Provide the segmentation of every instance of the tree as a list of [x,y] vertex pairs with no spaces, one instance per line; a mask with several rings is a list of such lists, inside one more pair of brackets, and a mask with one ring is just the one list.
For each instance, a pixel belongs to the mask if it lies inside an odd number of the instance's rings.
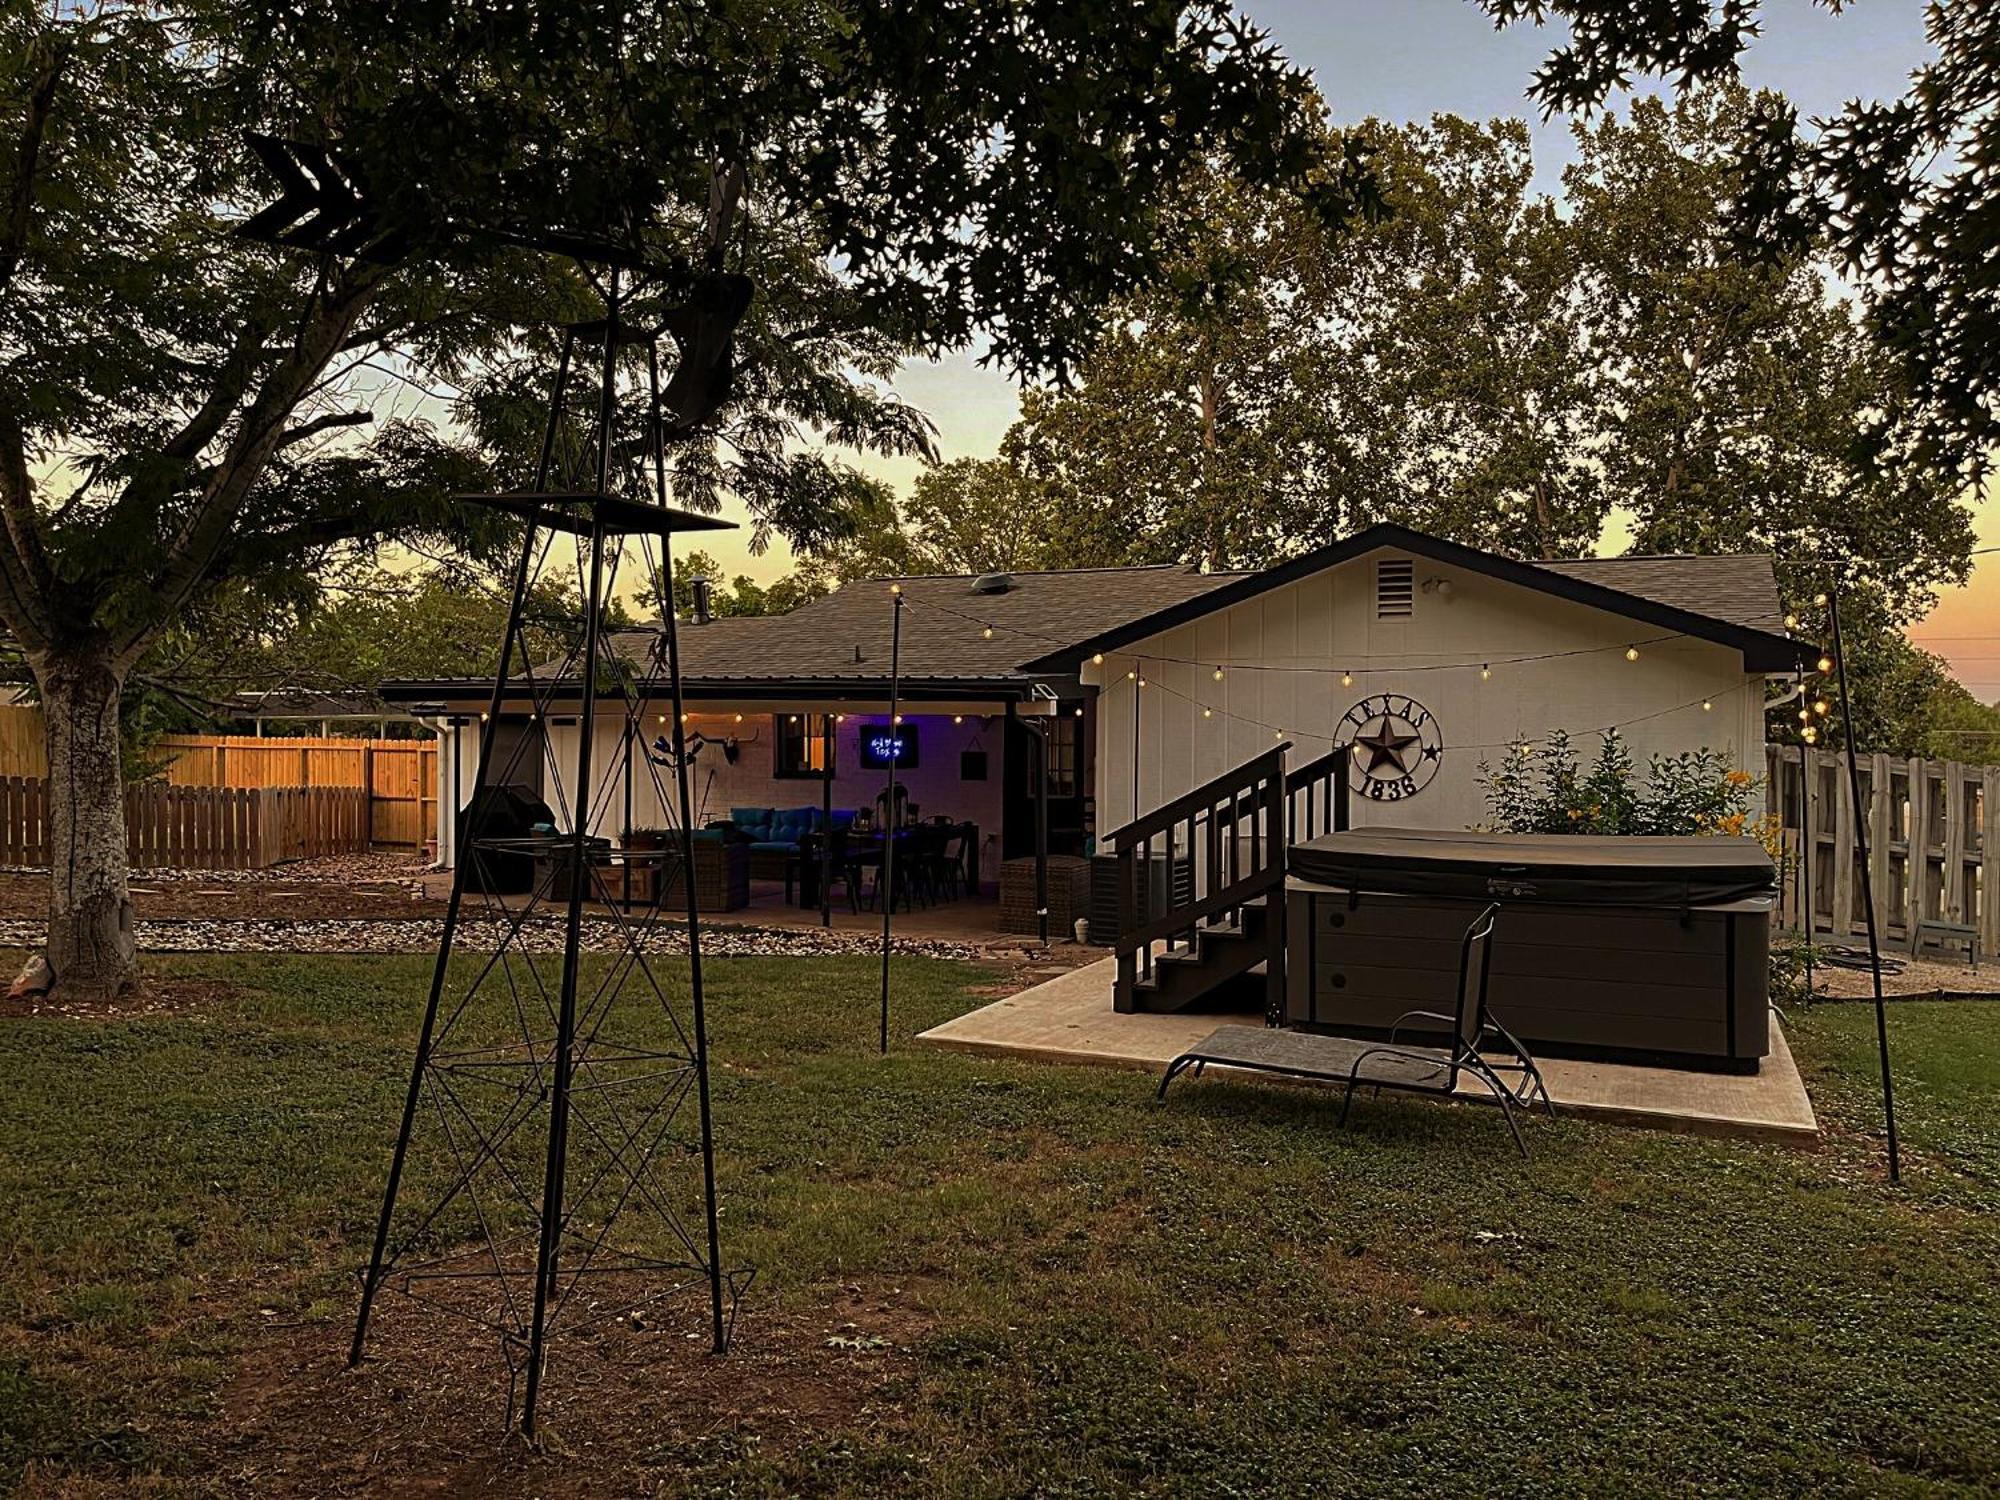
[[[1733,230],[1746,254],[1785,261],[1812,244],[1824,244],[1854,286],[1869,329],[1901,374],[1896,401],[1881,410],[1865,435],[1864,456],[1888,462],[1907,456],[1975,478],[1986,473],[2000,442],[2000,287],[1990,272],[2000,237],[2000,183],[1988,167],[2000,147],[2000,116],[1991,105],[2000,88],[2000,55],[1992,6],[1934,1],[1925,8],[1926,32],[1936,56],[1897,86],[1903,96],[1889,103],[1856,100],[1803,134],[1795,108],[1778,96],[1762,95],[1737,139],[1742,185],[1729,199]],[[1757,34],[1760,0],[1729,0],[1728,4],[1634,3],[1607,6],[1596,0],[1476,0],[1499,24],[1565,22],[1570,34],[1536,73],[1530,91],[1547,112],[1595,110],[1635,75],[1670,77],[1682,91],[1737,78],[1740,59]]]
[[[546,388],[536,328],[599,314],[593,286],[568,265],[510,246],[551,227],[614,240],[661,266],[659,301],[747,241],[768,315],[733,414],[756,442],[692,441],[674,456],[680,482],[746,491],[761,523],[810,532],[840,478],[831,466],[781,463],[790,424],[812,424],[834,441],[908,442],[911,423],[843,370],[843,350],[938,352],[986,331],[997,359],[1030,374],[1067,367],[1104,306],[1142,280],[1158,260],[1158,200],[1196,157],[1215,150],[1260,188],[1294,181],[1320,214],[1337,219],[1366,189],[1360,173],[1321,159],[1309,83],[1218,0],[1137,8],[1115,0],[982,6],[735,0],[699,7],[603,0],[498,7],[377,5],[356,0],[182,0],[174,6],[0,2],[0,94],[7,104],[0,186],[0,616],[32,665],[50,722],[52,886],[49,955],[62,986],[84,993],[119,989],[134,973],[116,748],[124,682],[184,607],[220,581],[309,576],[329,550],[404,534],[492,549],[443,497],[491,483],[490,462],[520,452],[525,412]],[[241,136],[246,127],[329,146],[364,192],[366,254],[332,257],[258,247],[228,233],[272,189]],[[465,379],[483,453],[398,422],[367,443],[352,436],[383,381],[429,386]],[[796,351],[796,367],[768,357],[774,342]]]
[[1579,158],[1564,177],[1583,274],[1578,286],[1605,390],[1605,428],[1595,452],[1608,486],[1630,516],[1634,551],[1769,551],[1784,560],[1844,556],[1849,587],[1881,592],[1892,624],[1923,614],[1941,584],[1963,581],[1974,537],[1958,474],[1907,454],[1895,465],[1860,461],[1869,428],[1901,388],[1896,370],[1858,322],[1852,302],[1829,292],[1826,264],[1808,255],[1747,260],[1735,252],[1725,208],[1742,190],[1742,170],[1733,148],[1748,118],[1772,104],[1733,86],[1692,91],[1671,104],[1649,97],[1577,131]]

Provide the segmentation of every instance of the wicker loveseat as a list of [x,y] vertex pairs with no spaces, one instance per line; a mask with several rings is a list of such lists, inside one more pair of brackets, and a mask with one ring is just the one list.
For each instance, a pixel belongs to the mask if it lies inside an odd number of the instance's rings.
[[[802,841],[822,827],[824,815],[821,808],[808,806],[793,808],[731,807],[729,824],[738,837],[748,840],[751,878],[784,880],[801,850]],[[850,810],[835,810],[832,814],[832,827],[842,831],[852,824],[854,813]]]

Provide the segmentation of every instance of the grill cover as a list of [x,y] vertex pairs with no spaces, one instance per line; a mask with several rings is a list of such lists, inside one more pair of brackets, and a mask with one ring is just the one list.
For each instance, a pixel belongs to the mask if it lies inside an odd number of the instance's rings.
[[1777,872],[1768,854],[1752,839],[1715,836],[1675,837],[1600,837],[1508,834],[1377,827],[1326,835],[1291,848],[1291,873],[1302,879],[1355,891],[1625,907],[1694,907],[1773,895]]

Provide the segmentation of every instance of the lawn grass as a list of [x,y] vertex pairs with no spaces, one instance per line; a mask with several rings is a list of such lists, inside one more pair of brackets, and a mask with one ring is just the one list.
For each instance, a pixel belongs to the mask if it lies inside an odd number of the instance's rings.
[[[1536,1123],[1524,1164],[1490,1112],[1411,1099],[1358,1106],[1349,1132],[1307,1091],[1205,1080],[1157,1107],[1144,1076],[874,1048],[873,965],[858,959],[741,959],[712,964],[711,1004],[727,1259],[760,1268],[738,1334],[817,1314],[841,1286],[894,1287],[917,1305],[889,1403],[785,1436],[633,1430],[629,1452],[545,1459],[520,1474],[528,1492],[1094,1494],[1117,1490],[1196,1494],[1993,1493],[2000,1466],[2000,1004],[1899,1004],[1892,1011],[1908,1183],[1897,1192],[1880,1180],[1871,1011],[1826,1005],[1794,1017],[1794,1045],[1832,1139],[1818,1154],[1562,1121]],[[424,961],[247,956],[158,961],[162,971],[232,986],[192,1013],[122,1021],[0,1021],[0,1067],[9,1081],[0,1146],[0,1482],[207,1494],[232,1488],[213,1463],[230,1376],[273,1318],[342,1339],[400,1103]],[[964,966],[907,959],[898,968],[899,1037],[981,1003],[995,976]]]

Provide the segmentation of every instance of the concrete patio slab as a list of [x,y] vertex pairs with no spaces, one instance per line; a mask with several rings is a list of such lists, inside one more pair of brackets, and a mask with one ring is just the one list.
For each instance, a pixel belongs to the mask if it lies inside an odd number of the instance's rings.
[[[1566,1059],[1538,1059],[1558,1109],[1631,1125],[1815,1146],[1820,1139],[1816,1118],[1782,1029],[1773,1016],[1770,1053],[1754,1076]],[[916,1038],[920,1045],[975,1054],[1050,1062],[1121,1067],[1158,1074],[1173,1057],[1223,1024],[1261,1025],[1254,1016],[1117,1014],[1111,1006],[1115,959],[1107,958],[1056,977],[933,1028]],[[1467,1099],[1484,1098],[1479,1090],[1467,1088]]]

